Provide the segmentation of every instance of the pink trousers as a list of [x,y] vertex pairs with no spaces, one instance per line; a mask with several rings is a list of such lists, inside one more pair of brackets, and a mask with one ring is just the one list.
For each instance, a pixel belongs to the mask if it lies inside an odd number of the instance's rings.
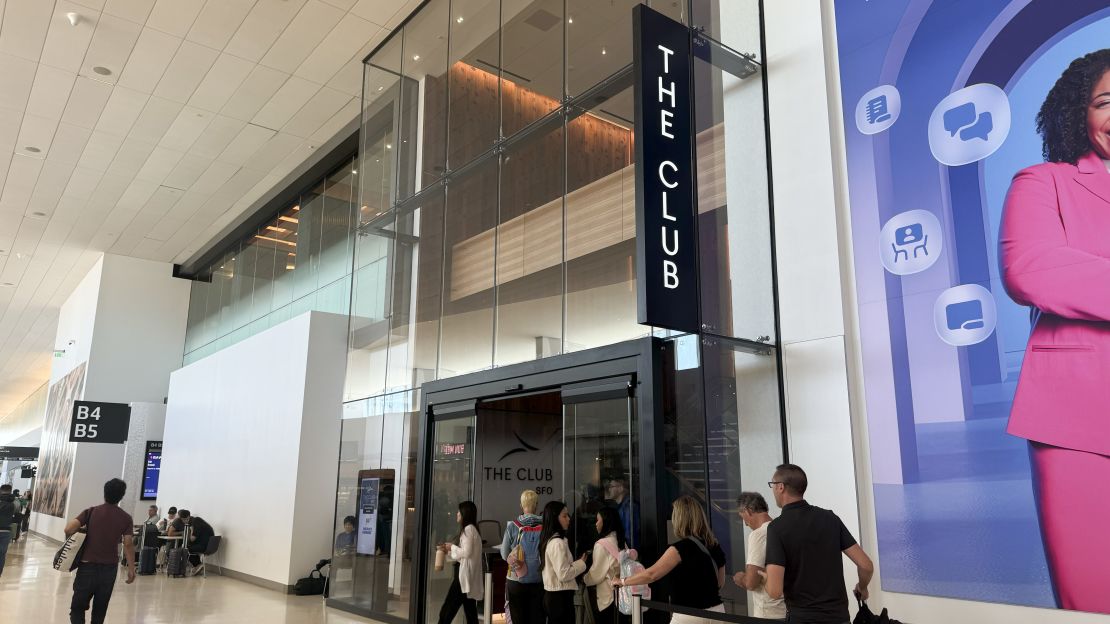
[[1110,457],[1102,455],[1031,442],[1032,471],[1038,510],[1049,570],[1061,608],[1096,613],[1110,613],[1110,516]]

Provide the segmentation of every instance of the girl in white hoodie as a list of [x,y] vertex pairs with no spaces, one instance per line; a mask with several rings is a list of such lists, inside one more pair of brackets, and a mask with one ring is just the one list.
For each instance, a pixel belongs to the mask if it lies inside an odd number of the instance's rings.
[[566,536],[571,520],[565,504],[559,501],[552,501],[545,506],[543,514],[543,526],[540,543],[541,569],[544,588],[544,605],[547,616],[547,624],[574,624],[575,617],[573,596],[577,586],[575,579],[586,570],[587,553],[583,553],[580,559],[575,560],[569,548]]
[[598,617],[597,624],[629,624],[632,618],[619,612],[616,593],[612,586],[612,581],[620,578],[620,551],[627,548],[623,523],[616,508],[604,506],[597,514],[595,526],[600,537],[594,545],[592,553],[592,564],[584,579],[586,586],[596,586]]
[[464,611],[467,624],[478,624],[477,601],[483,597],[484,591],[481,558],[482,542],[477,527],[477,511],[475,503],[471,501],[464,501],[458,506],[457,521],[460,526],[460,533],[453,544],[442,544],[438,546],[454,563],[453,580],[439,615],[439,624],[451,624],[461,606]]

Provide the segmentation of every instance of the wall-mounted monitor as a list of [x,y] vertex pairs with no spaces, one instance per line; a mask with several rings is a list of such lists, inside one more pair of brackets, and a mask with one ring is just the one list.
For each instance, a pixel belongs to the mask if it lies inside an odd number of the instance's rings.
[[162,441],[147,441],[146,446],[145,459],[142,483],[143,484],[142,491],[141,500],[154,500],[157,498],[159,477],[162,453]]

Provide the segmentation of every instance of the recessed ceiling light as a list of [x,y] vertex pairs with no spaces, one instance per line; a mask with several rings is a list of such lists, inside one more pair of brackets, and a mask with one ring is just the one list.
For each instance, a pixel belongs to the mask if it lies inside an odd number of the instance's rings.
[[386,144],[385,146],[387,150],[392,148],[392,145],[390,144]]
[[96,66],[92,68],[94,73],[105,76],[108,76],[112,74],[111,70],[105,67],[101,66]]
[[456,22],[461,24],[462,22],[463,24],[464,18],[461,16],[460,16],[456,18]]
[[379,86],[377,90],[380,92],[384,90],[384,86]]
[[352,168],[351,173],[357,175],[357,170],[353,169]]
[[573,17],[568,17],[568,24],[573,24],[574,22],[574,21]]
[[34,211],[36,212],[32,212],[32,216],[39,217],[43,217],[47,216],[47,213],[39,211]]
[[601,52],[602,55],[606,55],[607,53],[607,51],[605,47],[602,47]]
[[418,55],[414,55],[412,58],[413,61],[419,61],[420,59],[420,55],[416,54]]
[[40,153],[42,149],[32,146],[25,146],[24,150],[31,153]]

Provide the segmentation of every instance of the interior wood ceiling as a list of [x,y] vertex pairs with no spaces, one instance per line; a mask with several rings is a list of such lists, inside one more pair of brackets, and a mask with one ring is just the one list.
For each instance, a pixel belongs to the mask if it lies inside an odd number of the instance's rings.
[[[415,0],[0,0],[0,419],[48,378],[59,307],[102,252],[169,262],[185,261],[358,115],[362,59],[420,3]],[[71,26],[68,13],[77,13],[77,24]]]

